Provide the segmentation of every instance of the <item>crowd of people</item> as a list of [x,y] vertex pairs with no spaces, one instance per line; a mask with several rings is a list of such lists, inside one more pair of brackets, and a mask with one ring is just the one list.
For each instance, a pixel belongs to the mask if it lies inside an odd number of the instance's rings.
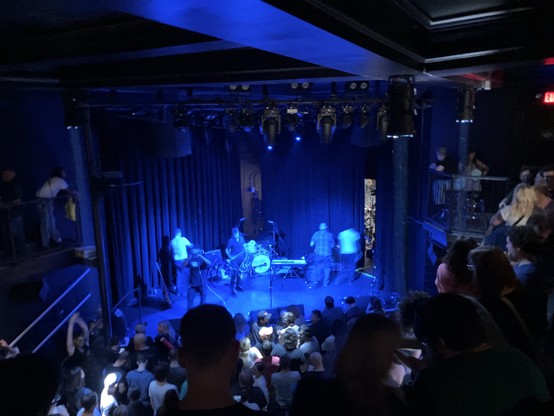
[[[346,297],[343,306],[336,306],[333,297],[326,296],[323,309],[312,310],[308,321],[296,305],[283,309],[275,320],[268,311],[260,311],[250,325],[242,313],[232,316],[224,307],[206,304],[190,309],[183,317],[177,331],[166,321],[159,321],[155,338],[147,337],[145,324],[138,323],[127,346],[114,339],[107,343],[91,338],[90,328],[78,313],[71,317],[67,334],[67,357],[56,371],[48,361],[39,356],[11,351],[0,363],[0,375],[6,388],[0,389],[0,400],[5,415],[148,415],[171,416],[190,414],[247,415],[265,412],[274,415],[463,415],[546,414],[552,411],[548,385],[552,372],[545,311],[540,322],[531,321],[531,316],[517,310],[527,299],[524,285],[520,284],[505,254],[494,248],[478,248],[469,240],[460,240],[445,259],[446,279],[442,278],[438,295],[432,297],[424,292],[409,292],[390,316],[370,303],[366,310],[357,305],[354,296]],[[7,354],[6,343],[0,348]]]

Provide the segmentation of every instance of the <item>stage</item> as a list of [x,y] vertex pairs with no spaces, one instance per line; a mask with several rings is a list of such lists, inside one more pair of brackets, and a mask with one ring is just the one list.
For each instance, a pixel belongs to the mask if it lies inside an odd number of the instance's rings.
[[[351,296],[356,298],[357,304],[365,310],[371,296],[386,297],[390,295],[379,291],[377,280],[366,270],[359,272],[358,277],[353,283],[349,283],[340,270],[332,270],[330,284],[325,288],[322,283],[317,284],[309,281],[313,273],[309,267],[304,269],[295,269],[293,274],[289,268],[277,269],[275,273],[253,274],[242,280],[243,292],[239,292],[235,295],[231,294],[230,279],[216,279],[206,284],[205,302],[225,306],[232,315],[240,312],[250,321],[252,312],[273,309],[274,315],[272,321],[277,318],[277,312],[291,305],[302,305],[307,321],[313,309],[324,310],[324,297],[331,296],[335,299],[335,305],[344,307],[344,297]],[[171,295],[174,302],[172,308],[164,308],[162,292],[158,290],[147,297],[141,308],[142,320],[148,322],[148,335],[155,336],[158,322],[162,320],[169,320],[174,327],[178,328],[178,321],[187,311],[187,296]],[[139,309],[138,305],[123,307],[128,322],[128,326],[132,329],[135,323],[139,321]],[[196,295],[194,306],[198,305],[200,300]]]

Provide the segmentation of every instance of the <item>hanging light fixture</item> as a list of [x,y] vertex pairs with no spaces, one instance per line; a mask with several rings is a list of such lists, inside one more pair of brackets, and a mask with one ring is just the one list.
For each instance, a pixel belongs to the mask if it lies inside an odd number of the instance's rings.
[[387,137],[395,138],[406,137],[413,137],[415,133],[415,129],[413,117],[415,113],[414,101],[415,93],[414,83],[415,81],[414,77],[410,75],[394,76],[389,77],[388,100],[389,98],[388,113],[389,118],[388,120]]
[[325,105],[321,107],[321,108],[317,116],[317,123],[316,128],[320,136],[320,141],[324,144],[328,144],[332,142],[333,136],[336,126],[337,122],[336,109],[329,105]]
[[273,105],[265,108],[261,117],[260,129],[266,143],[268,150],[272,150],[275,144],[276,140],[276,135],[280,133],[281,125],[281,116],[279,110]]

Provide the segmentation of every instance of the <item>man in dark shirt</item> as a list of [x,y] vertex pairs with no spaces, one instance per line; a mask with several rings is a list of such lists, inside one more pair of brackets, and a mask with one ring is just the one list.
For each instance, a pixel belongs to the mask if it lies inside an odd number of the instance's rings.
[[201,251],[197,249],[192,249],[192,256],[187,260],[186,267],[190,269],[187,293],[187,310],[192,309],[194,300],[196,294],[200,294],[200,304],[204,304],[204,280],[202,275],[203,271],[211,265],[211,261],[204,256],[203,256]]
[[166,416],[175,416],[191,414],[197,414],[208,415],[212,414],[223,415],[254,415],[259,413],[248,408],[234,400],[230,390],[229,381],[236,370],[236,366],[239,350],[239,342],[235,340],[236,330],[233,318],[226,309],[217,305],[205,304],[189,310],[181,320],[180,328],[182,337],[182,347],[179,352],[179,361],[181,366],[187,369],[189,384],[188,391],[184,399],[178,404],[178,408],[165,413]]
[[348,323],[349,321],[353,319],[357,319],[363,315],[363,311],[356,305],[355,297],[349,296],[345,299],[345,302],[347,309],[345,313],[346,322]]
[[234,227],[232,230],[232,236],[228,241],[226,247],[226,253],[229,259],[232,268],[231,283],[231,289],[234,296],[237,290],[242,291],[240,272],[240,267],[245,255],[245,241],[238,228]]
[[330,328],[326,321],[323,319],[321,311],[316,309],[312,311],[310,322],[311,322],[310,327],[312,334],[316,337],[318,341],[320,346],[322,345],[325,340],[330,334]]

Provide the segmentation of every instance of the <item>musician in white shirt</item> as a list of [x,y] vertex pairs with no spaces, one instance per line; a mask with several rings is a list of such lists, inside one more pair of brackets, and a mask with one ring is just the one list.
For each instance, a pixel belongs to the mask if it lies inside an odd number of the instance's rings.
[[181,295],[187,292],[186,283],[188,280],[188,270],[185,266],[185,263],[188,257],[188,253],[187,248],[194,246],[187,238],[182,235],[182,229],[176,228],[174,237],[170,243],[170,248],[174,263],[176,272],[176,282],[177,290]]

